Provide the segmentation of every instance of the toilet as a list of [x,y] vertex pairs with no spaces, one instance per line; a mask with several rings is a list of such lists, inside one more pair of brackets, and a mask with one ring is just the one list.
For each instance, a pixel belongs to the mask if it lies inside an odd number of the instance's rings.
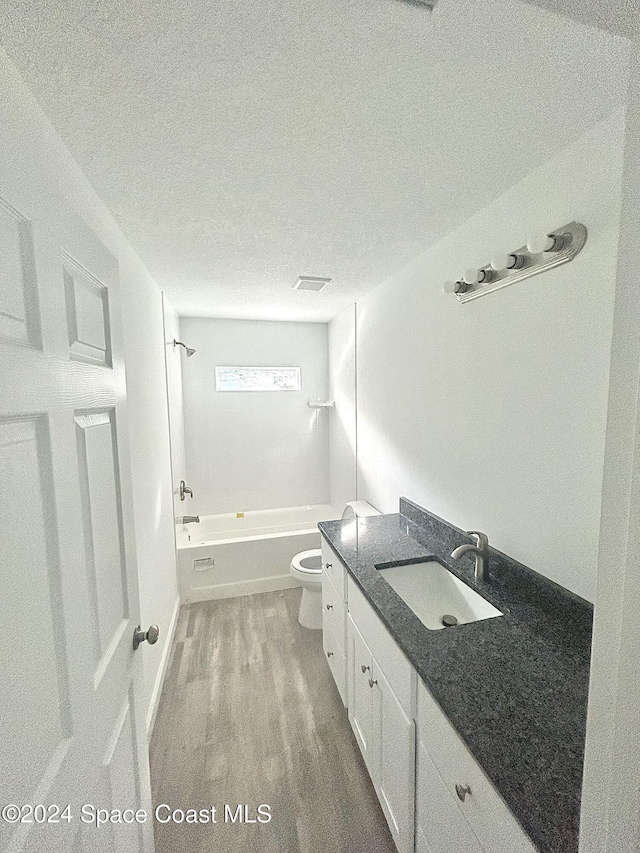
[[[291,574],[299,582],[303,589],[298,618],[299,623],[305,628],[318,630],[322,628],[322,552],[320,548],[303,551],[295,555],[291,562]],[[355,501],[347,503],[342,515],[342,520],[353,520],[364,517],[379,515],[378,511],[366,501]]]

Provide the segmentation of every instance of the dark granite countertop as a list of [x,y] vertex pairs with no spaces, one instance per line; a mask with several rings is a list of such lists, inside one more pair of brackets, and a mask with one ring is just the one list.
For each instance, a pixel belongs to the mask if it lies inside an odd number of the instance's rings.
[[[489,580],[475,586],[472,555],[453,562],[448,558],[453,548],[469,539],[464,533],[405,499],[401,499],[399,514],[368,517],[357,522],[335,521],[319,523],[321,530],[446,715],[540,851],[544,853],[575,853],[577,849],[591,643],[592,605],[500,553],[491,549]],[[503,612],[505,616],[439,630],[427,629],[376,570],[377,563],[435,557]]]

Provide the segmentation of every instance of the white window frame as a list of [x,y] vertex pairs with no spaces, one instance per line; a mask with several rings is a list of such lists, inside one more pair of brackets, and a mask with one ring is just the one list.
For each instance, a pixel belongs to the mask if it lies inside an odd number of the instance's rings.
[[[227,365],[227,366],[215,366],[215,390],[226,393],[253,392],[265,392],[302,391],[301,372],[300,366],[275,366]],[[235,388],[229,387],[223,387],[224,381],[223,377],[225,373],[230,371],[247,372],[255,371],[256,373],[265,375],[271,373],[275,375],[280,371],[284,371],[292,373],[292,377],[295,387],[278,387],[275,383],[271,386],[267,385],[262,386],[258,385]]]

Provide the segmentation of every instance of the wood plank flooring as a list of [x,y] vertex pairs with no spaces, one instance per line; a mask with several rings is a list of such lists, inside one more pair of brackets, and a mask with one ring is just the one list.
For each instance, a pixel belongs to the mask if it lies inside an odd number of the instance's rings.
[[[182,607],[150,749],[153,806],[163,803],[180,809],[217,807],[216,824],[155,824],[156,853],[205,853],[395,853],[395,848],[323,654],[321,632],[304,629],[296,622],[301,589],[290,590],[194,604]],[[248,815],[255,819],[258,804],[271,805],[272,820],[268,823],[224,823],[224,805],[248,805]]]

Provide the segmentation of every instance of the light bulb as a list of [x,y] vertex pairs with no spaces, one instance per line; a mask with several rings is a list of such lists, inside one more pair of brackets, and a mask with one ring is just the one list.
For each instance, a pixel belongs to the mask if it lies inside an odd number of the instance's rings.
[[491,268],[497,272],[507,270],[520,269],[524,263],[524,259],[521,255],[502,253],[495,255],[491,263]]
[[462,280],[468,285],[473,285],[481,283],[487,283],[493,279],[493,272],[489,269],[470,268],[465,273]]
[[553,235],[539,235],[530,239],[527,244],[527,248],[530,253],[534,255],[540,254],[548,252],[557,251],[562,248],[563,242],[561,237],[557,237]]
[[446,281],[443,286],[443,292],[450,294],[465,292],[466,290],[466,286],[464,282],[458,281]]

